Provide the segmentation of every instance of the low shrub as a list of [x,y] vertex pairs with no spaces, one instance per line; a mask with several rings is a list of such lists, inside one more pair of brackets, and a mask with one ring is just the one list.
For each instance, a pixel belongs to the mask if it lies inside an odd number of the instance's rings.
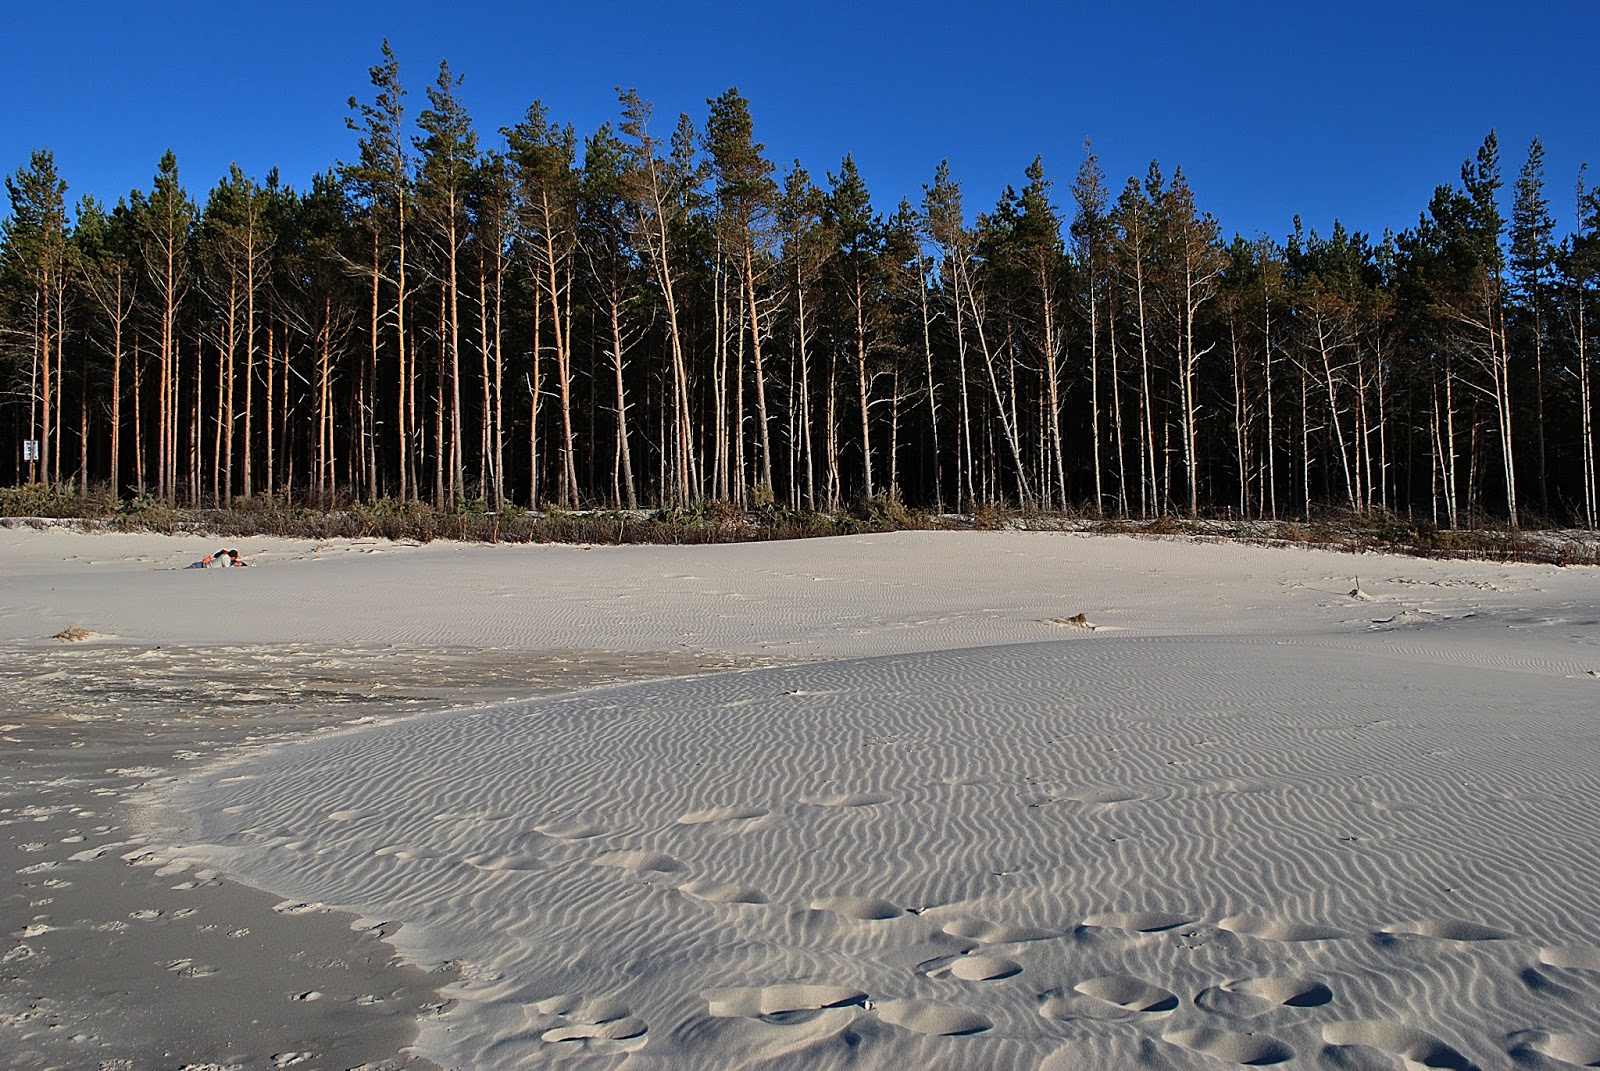
[[51,484],[40,482],[12,487],[0,488],[0,516],[102,520],[112,516],[118,511],[118,502],[108,485],[98,485],[85,492],[70,484]]
[[972,514],[973,527],[981,531],[995,531],[1009,526],[1011,519],[1010,511],[1002,505],[993,503],[987,503],[977,507]]

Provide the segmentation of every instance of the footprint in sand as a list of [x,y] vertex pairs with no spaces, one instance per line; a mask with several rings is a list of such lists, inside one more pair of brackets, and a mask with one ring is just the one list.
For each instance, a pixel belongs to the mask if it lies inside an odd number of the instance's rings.
[[293,900],[285,900],[276,905],[271,909],[276,913],[293,916],[311,913],[323,910],[325,906],[319,902],[305,902]]
[[1082,920],[1085,926],[1119,929],[1141,933],[1152,933],[1168,931],[1195,922],[1194,917],[1160,912],[1133,912],[1129,913],[1113,913],[1092,915]]
[[1222,919],[1216,924],[1220,929],[1243,936],[1269,941],[1293,943],[1332,940],[1348,937],[1347,933],[1333,928],[1289,920],[1241,914]]
[[190,958],[164,962],[163,966],[167,971],[175,973],[184,978],[201,978],[210,976],[218,973],[219,968],[213,966],[194,963]]
[[1517,936],[1509,932],[1470,922],[1446,918],[1405,922],[1386,927],[1379,932],[1380,937],[1417,936],[1463,943],[1507,940]]
[[919,964],[918,971],[931,978],[953,978],[969,982],[992,981],[1009,978],[1021,973],[1023,968],[1017,961],[1004,956],[981,954],[960,954],[951,956],[945,956]]
[[509,853],[491,852],[464,857],[463,861],[476,869],[487,872],[510,871],[533,871],[539,869],[540,861],[537,856],[526,853]]
[[1054,988],[1037,994],[1039,1016],[1053,1021],[1070,1022],[1077,1020],[1106,1021],[1126,1021],[1149,1015],[1158,1015],[1175,1010],[1180,1002],[1176,994],[1131,975],[1115,975],[1082,982],[1071,988]]
[[798,801],[801,805],[836,808],[850,808],[872,806],[889,802],[891,797],[884,793],[872,792],[856,792],[820,796],[803,799]]
[[1248,1066],[1266,1066],[1284,1063],[1294,1058],[1294,1050],[1284,1043],[1264,1033],[1232,1033],[1212,1028],[1202,1027],[1163,1035],[1165,1041],[1222,1061]]
[[581,840],[590,839],[601,835],[606,832],[601,826],[576,820],[566,820],[548,823],[534,827],[535,832],[556,840]]
[[621,850],[603,854],[592,861],[595,865],[615,868],[638,873],[676,873],[685,870],[683,864],[673,857],[664,853],[645,850]]
[[767,816],[770,811],[759,807],[724,806],[688,813],[676,819],[678,825],[695,826],[716,823],[747,821]]
[[896,918],[907,913],[904,909],[885,900],[868,897],[847,896],[820,898],[809,903],[810,910],[831,912],[847,918],[863,921],[881,921]]
[[1060,799],[1068,799],[1091,806],[1108,806],[1136,801],[1141,798],[1136,794],[1120,788],[1090,788],[1063,794]]
[[1080,982],[1074,988],[1077,992],[1129,1011],[1141,1013],[1159,1013],[1175,1010],[1180,1002],[1176,994],[1131,975],[1113,975]]
[[204,887],[212,887],[221,885],[221,878],[213,871],[198,871],[194,878],[170,886],[173,890],[186,891]]
[[1303,1008],[1320,1007],[1332,1002],[1334,995],[1328,985],[1308,979],[1281,977],[1261,977],[1228,982],[1202,990],[1194,999],[1194,1005],[1212,1013],[1232,1018],[1255,1018],[1281,1007]]
[[933,1036],[965,1036],[981,1033],[990,1029],[992,1024],[986,1017],[967,1009],[912,999],[896,999],[875,1004],[871,1007],[882,1021],[916,1033]]
[[540,1035],[544,1042],[574,1044],[584,1048],[594,1047],[600,1049],[622,1048],[630,1050],[643,1046],[648,1029],[647,1024],[632,1015],[626,1005],[613,998],[586,999],[568,995],[560,995],[537,1003],[534,1007],[542,1014],[560,1019],[562,1024],[546,1030]]
[[[1325,1044],[1337,1047],[1365,1047],[1379,1050],[1401,1058],[1408,1067],[1415,1066],[1465,1071],[1474,1067],[1462,1054],[1438,1038],[1421,1030],[1398,1022],[1369,1020],[1328,1024],[1321,1029]],[[1339,1066],[1352,1064],[1347,1055]]]
[[1576,991],[1547,974],[1534,967],[1526,967],[1518,972],[1519,979],[1529,989],[1545,997],[1561,1000],[1578,1001],[1583,1000]]
[[724,988],[704,991],[700,996],[708,1002],[709,1014],[715,1018],[750,1018],[775,1023],[790,1023],[807,1020],[824,1010],[864,1005],[868,999],[865,993],[854,988],[821,985],[786,984],[760,987]]
[[717,904],[737,904],[762,905],[770,903],[770,899],[762,892],[745,886],[708,879],[699,879],[679,886],[679,891],[696,899]]
[[942,931],[950,936],[978,942],[982,944],[1007,944],[1033,942],[1051,939],[1060,935],[1050,931],[1029,927],[999,924],[976,918],[959,918],[946,922]]
[[1539,959],[1545,965],[1561,968],[1600,971],[1600,949],[1578,946],[1550,946],[1539,949]]
[[1600,1067],[1600,1037],[1588,1035],[1537,1030],[1522,1030],[1508,1035],[1507,1040],[1510,1044],[1508,1053],[1519,1065],[1537,1063],[1531,1054],[1580,1067]]
[[[413,848],[403,844],[386,845],[374,850],[373,855],[380,857],[391,857],[401,862],[439,858],[441,853],[430,849],[421,849]],[[308,844],[302,842],[283,845],[294,850],[303,850]]]

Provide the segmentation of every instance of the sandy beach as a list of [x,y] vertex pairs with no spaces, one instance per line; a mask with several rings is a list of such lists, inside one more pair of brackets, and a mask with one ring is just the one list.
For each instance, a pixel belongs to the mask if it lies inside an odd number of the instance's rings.
[[1570,1067],[1600,1063],[1600,571],[1061,533],[916,533],[712,547],[481,546],[244,540],[250,570],[186,570],[215,540],[0,528],[0,913],[0,1049],[17,1068],[394,1067],[937,1068]]

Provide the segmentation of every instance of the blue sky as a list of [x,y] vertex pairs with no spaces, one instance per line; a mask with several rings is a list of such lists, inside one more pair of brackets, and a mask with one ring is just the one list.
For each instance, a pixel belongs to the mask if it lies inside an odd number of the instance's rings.
[[1089,136],[1115,189],[1154,159],[1185,169],[1201,207],[1219,218],[1225,233],[1286,235],[1296,212],[1324,232],[1335,218],[1369,233],[1412,225],[1436,184],[1451,181],[1491,127],[1499,131],[1508,188],[1534,135],[1546,142],[1548,191],[1565,230],[1578,164],[1591,159],[1600,182],[1600,127],[1592,49],[1600,24],[1600,4],[1586,0],[1511,5],[1474,0],[1330,4],[1153,2],[968,5],[947,0],[766,5],[703,2],[523,4],[347,3],[200,4],[176,0],[162,5],[91,3],[17,5],[5,18],[8,96],[0,106],[0,170],[11,174],[35,147],[51,147],[72,192],[110,200],[148,181],[162,150],[173,147],[190,190],[208,190],[235,160],[258,177],[274,166],[295,186],[355,151],[344,125],[347,98],[370,94],[366,74],[387,35],[399,56],[414,115],[443,58],[466,79],[461,95],[485,136],[515,121],[535,97],[584,134],[616,114],[615,86],[633,86],[656,105],[656,128],[665,136],[681,110],[703,119],[706,99],[735,84],[751,100],[757,136],[782,166],[797,157],[819,179],[851,151],[882,210],[919,192],[946,156],[973,212],[987,208],[1039,153],[1070,211],[1067,189]]

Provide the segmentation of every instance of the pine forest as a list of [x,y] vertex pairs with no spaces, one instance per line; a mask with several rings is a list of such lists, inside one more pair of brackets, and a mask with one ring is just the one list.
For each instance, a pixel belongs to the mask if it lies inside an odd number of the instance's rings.
[[964,203],[960,179],[933,163],[920,199],[876,203],[849,155],[819,171],[775,159],[757,139],[750,103],[730,88],[699,116],[664,120],[634,91],[620,91],[615,121],[583,135],[535,101],[517,124],[492,134],[475,128],[447,64],[416,100],[387,44],[361,95],[349,101],[350,155],[300,189],[234,168],[202,196],[186,185],[172,152],[159,159],[151,184],[116,201],[73,200],[47,148],[8,175],[9,212],[0,231],[0,483],[53,485],[208,508],[267,494],[319,507],[386,500],[439,506],[670,509],[711,502],[829,512],[881,498],[945,513],[985,507],[1138,518],[1169,515],[1292,518],[1327,509],[1418,518],[1442,527],[1597,524],[1595,336],[1600,330],[1600,197],[1576,174],[1547,185],[1540,143],[1529,145],[1509,189],[1492,132],[1401,232],[1377,236],[1293,227],[1283,239],[1225,237],[1177,167],[1111,183],[1087,143],[1071,178],[1049,175],[1037,158],[991,208]]

